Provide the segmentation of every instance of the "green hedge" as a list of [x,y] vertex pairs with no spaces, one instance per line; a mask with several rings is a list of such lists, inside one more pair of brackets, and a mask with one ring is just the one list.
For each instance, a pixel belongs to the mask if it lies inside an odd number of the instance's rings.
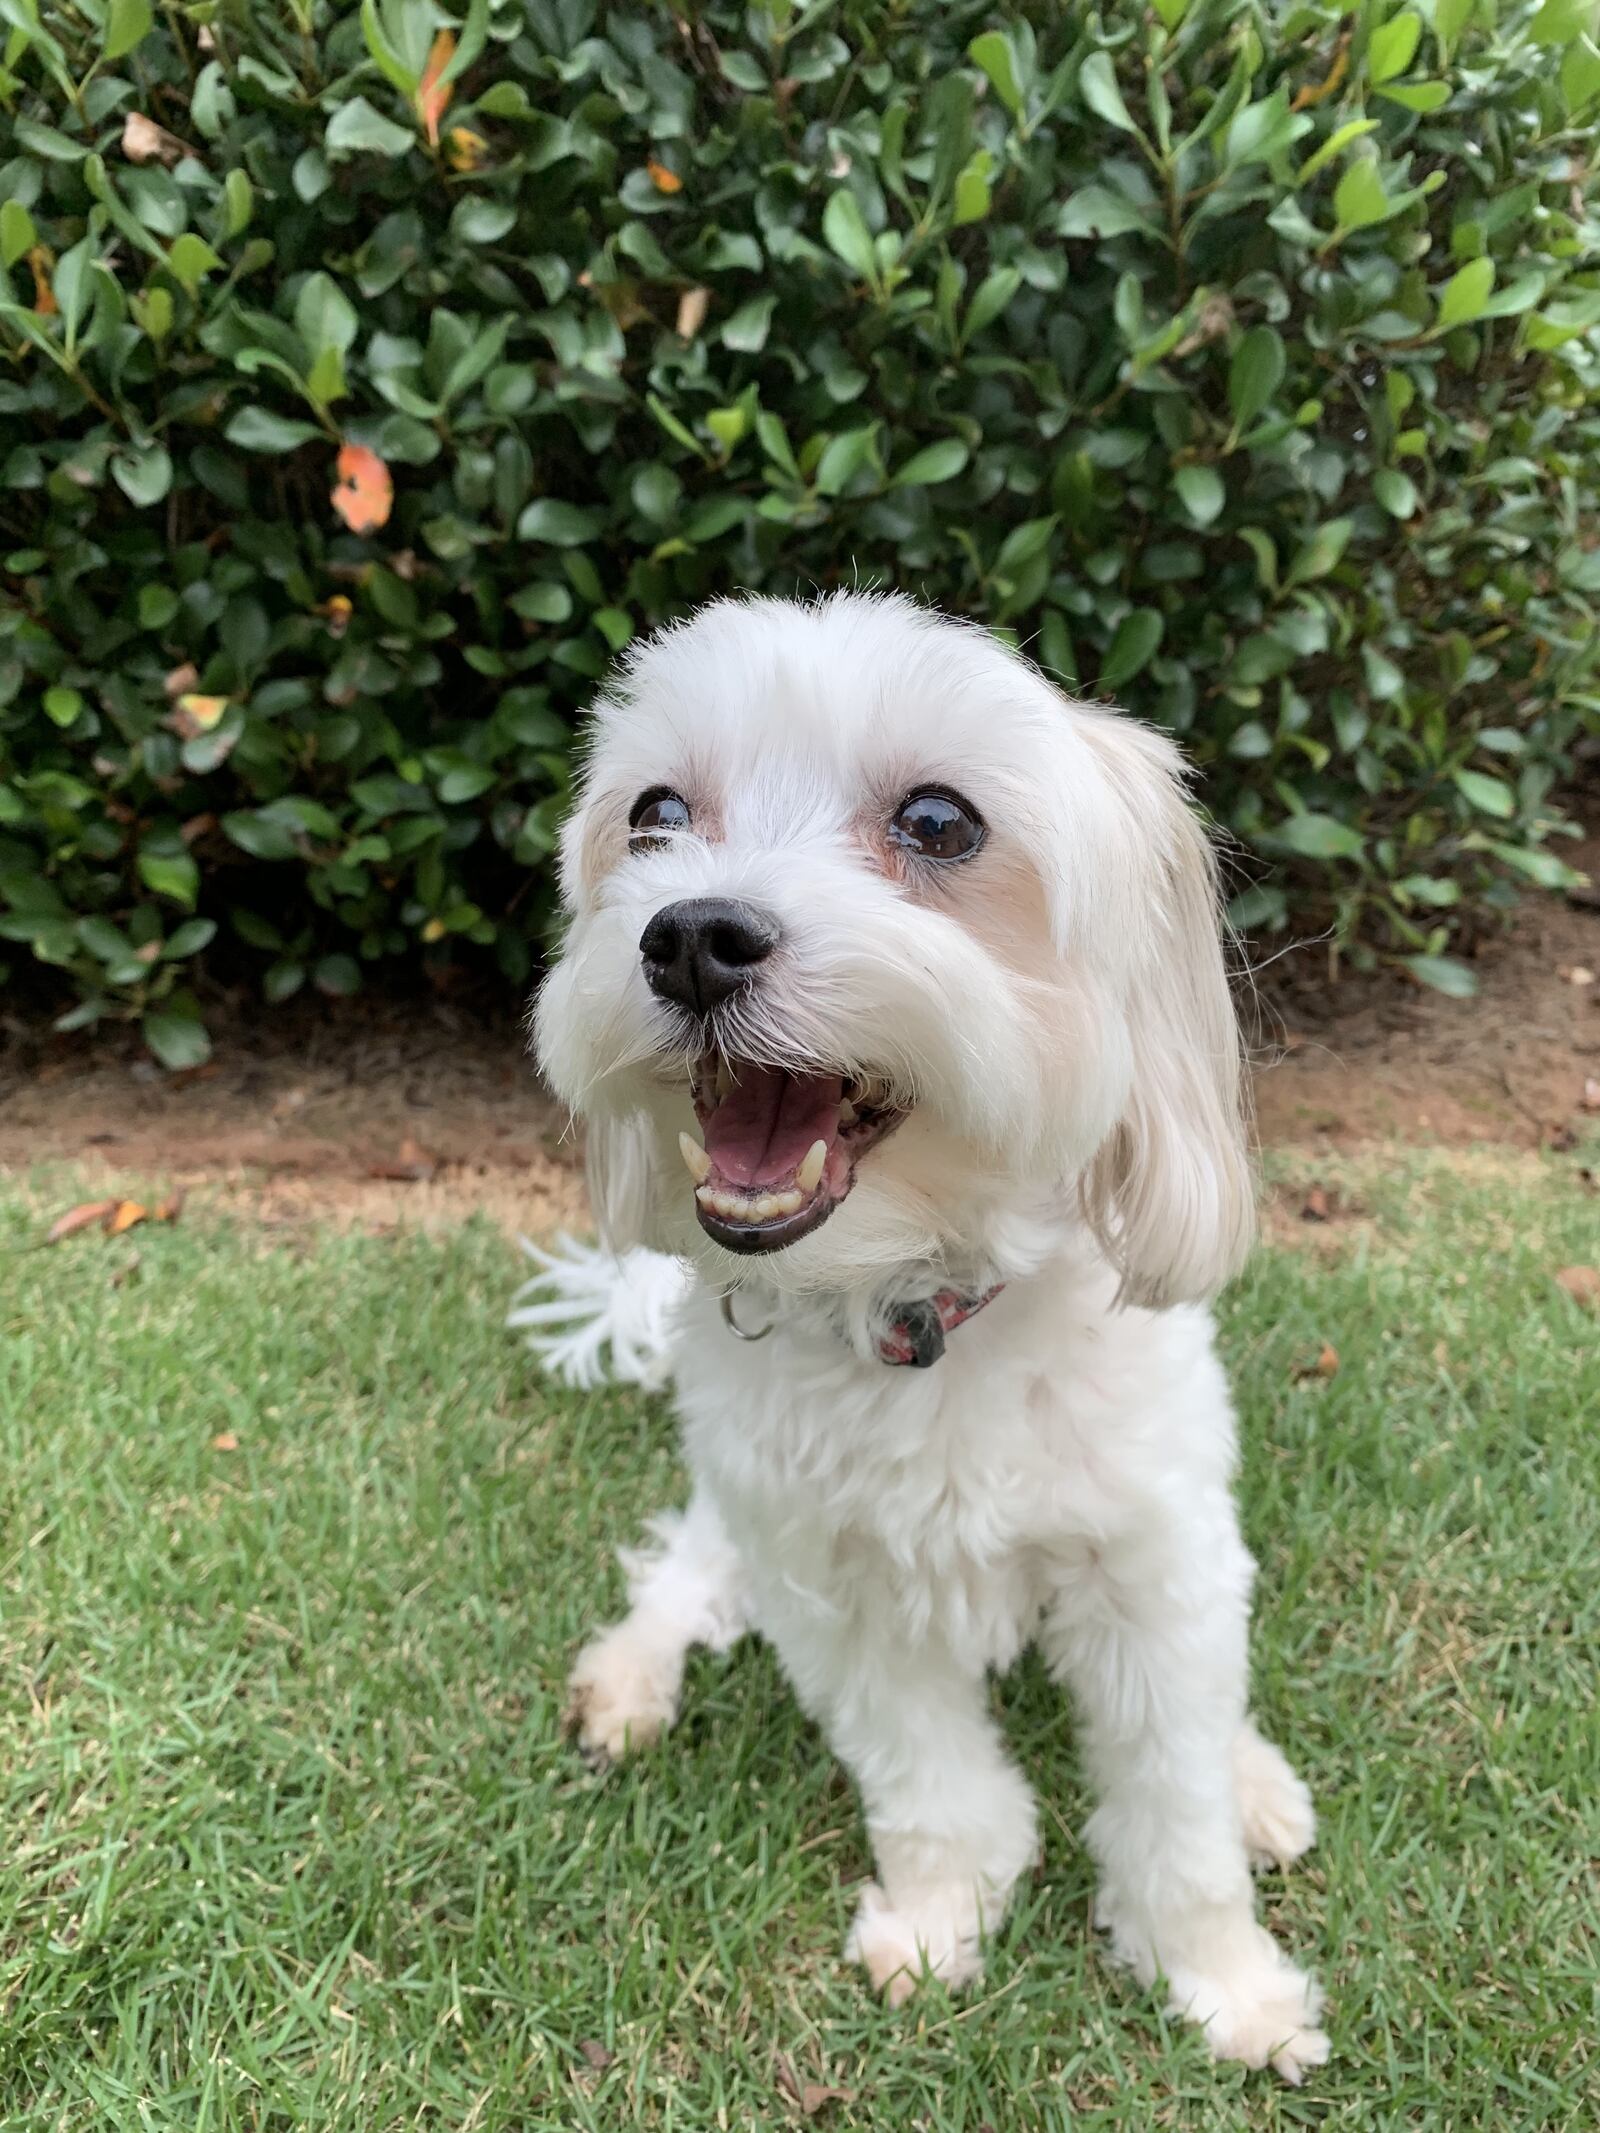
[[[520,986],[549,915],[548,864],[578,711],[611,657],[640,629],[714,592],[890,580],[1016,634],[1046,665],[1175,729],[1205,768],[1209,803],[1240,844],[1238,919],[1256,929],[1330,921],[1357,955],[1403,955],[1423,980],[1468,988],[1450,931],[1521,884],[1562,881],[1550,792],[1596,706],[1597,185],[1600,67],[1591,0],[1434,0],[1426,9],[1168,0],[1084,10],[938,0],[690,1],[476,0],[456,23],[428,0],[198,0],[153,11],[152,0],[0,0],[3,520],[10,597],[0,640],[0,935],[60,972],[71,1024],[134,1015],[169,1064],[204,1056],[193,958],[285,997],[307,982],[343,994],[385,966],[490,953]],[[333,509],[337,454],[348,445],[376,485],[386,522],[358,534]]]

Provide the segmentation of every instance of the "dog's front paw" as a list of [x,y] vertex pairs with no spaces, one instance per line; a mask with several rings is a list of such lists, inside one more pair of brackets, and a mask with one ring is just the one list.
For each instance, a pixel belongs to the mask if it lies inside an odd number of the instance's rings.
[[1215,1975],[1169,1975],[1173,2010],[1202,2025],[1208,2046],[1215,2058],[1238,2060],[1255,2069],[1269,2066],[1291,2085],[1300,2085],[1307,2070],[1325,2064],[1331,2043],[1318,2025],[1323,1997],[1315,1982],[1291,1963],[1265,1930],[1257,1927],[1252,1948],[1243,1959]]
[[846,1959],[860,1963],[891,2006],[902,2006],[928,1974],[937,1977],[953,1991],[977,1979],[982,1969],[977,1908],[969,1897],[924,1901],[913,1911],[896,1910],[878,1883],[864,1885],[844,1949]]
[[603,1633],[582,1650],[572,1670],[562,1728],[575,1738],[586,1759],[597,1769],[650,1745],[674,1722],[682,1671],[675,1659],[639,1639],[625,1623]]

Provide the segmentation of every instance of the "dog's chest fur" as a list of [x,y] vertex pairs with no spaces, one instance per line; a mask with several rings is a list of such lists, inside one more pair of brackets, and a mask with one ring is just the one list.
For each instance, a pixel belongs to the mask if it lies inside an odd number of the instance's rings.
[[1004,1666],[1017,1654],[1053,1594],[1072,1581],[1100,1546],[1147,1518],[1151,1503],[1169,1492],[1227,1480],[1232,1458],[1231,1416],[1205,1313],[1113,1311],[1110,1279],[1060,1267],[1016,1286],[950,1337],[944,1360],[926,1372],[860,1361],[828,1334],[794,1332],[781,1318],[769,1340],[743,1345],[730,1338],[709,1295],[694,1303],[677,1356],[678,1401],[690,1467],[715,1496],[760,1594],[831,1617],[893,1614],[913,1641],[935,1635],[981,1663]]

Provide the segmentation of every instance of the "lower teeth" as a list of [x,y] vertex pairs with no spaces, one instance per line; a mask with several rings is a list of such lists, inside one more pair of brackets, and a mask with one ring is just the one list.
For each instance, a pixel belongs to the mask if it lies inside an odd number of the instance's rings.
[[708,1185],[703,1185],[696,1191],[696,1199],[704,1208],[725,1218],[747,1222],[766,1221],[797,1212],[805,1203],[805,1196],[801,1191],[792,1189],[776,1194],[749,1196],[719,1191]]

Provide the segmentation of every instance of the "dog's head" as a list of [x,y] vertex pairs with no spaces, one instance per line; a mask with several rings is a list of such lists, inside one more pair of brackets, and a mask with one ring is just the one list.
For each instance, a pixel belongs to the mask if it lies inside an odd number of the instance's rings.
[[607,1235],[697,1254],[722,1278],[752,1270],[781,1288],[851,1289],[897,1265],[981,1258],[1021,1207],[1080,1209],[1138,1298],[1158,1303],[1210,1293],[1242,1257],[1253,1223],[1238,1039],[1219,946],[1212,855],[1184,797],[1180,759],[1167,740],[1120,715],[1070,702],[987,634],[895,599],[851,594],[808,607],[767,600],[719,603],[643,644],[596,707],[581,797],[562,839],[562,886],[571,929],[536,1007],[538,1054],[554,1089],[589,1123],[591,1181]]

